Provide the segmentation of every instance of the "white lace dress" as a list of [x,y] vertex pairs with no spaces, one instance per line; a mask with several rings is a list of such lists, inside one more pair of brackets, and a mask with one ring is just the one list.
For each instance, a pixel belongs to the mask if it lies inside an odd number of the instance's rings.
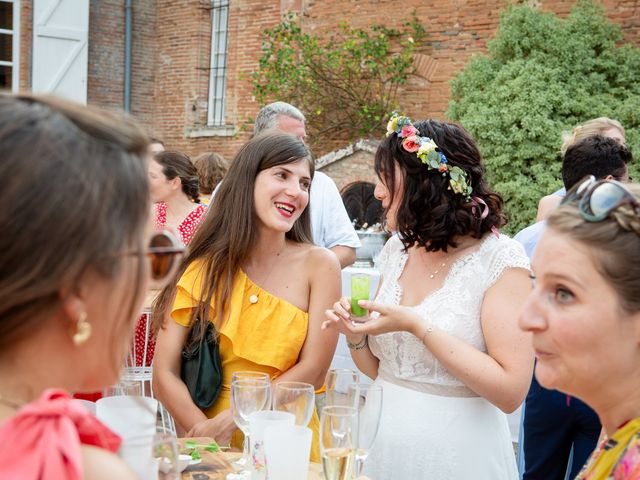
[[[375,480],[410,479],[451,480],[511,480],[519,478],[505,414],[486,400],[478,396],[446,370],[425,347],[421,340],[406,332],[395,332],[369,337],[370,350],[380,361],[377,383],[383,386],[383,409],[377,438],[365,465],[365,473]],[[486,353],[480,318],[480,313],[484,295],[506,269],[514,267],[529,268],[529,262],[520,244],[507,237],[489,234],[476,250],[458,259],[452,266],[442,286],[413,308],[426,321]],[[398,281],[408,258],[398,237],[391,237],[380,254],[378,265],[384,279],[376,300],[380,303],[399,304],[402,294]]]

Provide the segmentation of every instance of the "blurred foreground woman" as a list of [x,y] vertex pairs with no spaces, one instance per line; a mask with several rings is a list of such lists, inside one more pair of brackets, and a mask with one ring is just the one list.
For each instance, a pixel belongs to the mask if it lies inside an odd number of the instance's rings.
[[[171,272],[164,268],[172,262],[159,262],[149,245],[148,219],[150,208],[146,161],[148,139],[142,130],[130,120],[54,98],[0,95],[0,174],[6,183],[0,191],[0,372],[0,479],[126,479],[134,476],[115,454],[121,440],[72,399],[67,392],[97,391],[116,382],[131,338],[133,322],[139,312],[151,274],[157,279]],[[163,234],[156,234],[150,240],[159,241]],[[171,252],[161,258],[169,261]],[[178,249],[164,249],[177,254]]]
[[537,358],[535,374],[540,384],[546,388],[559,390],[582,399],[596,411],[607,435],[578,476],[577,480],[640,479],[640,295],[640,186],[624,185],[614,180],[599,180],[589,177],[570,190],[560,208],[551,215],[533,260],[534,288],[520,317],[520,326],[533,334],[533,345]]

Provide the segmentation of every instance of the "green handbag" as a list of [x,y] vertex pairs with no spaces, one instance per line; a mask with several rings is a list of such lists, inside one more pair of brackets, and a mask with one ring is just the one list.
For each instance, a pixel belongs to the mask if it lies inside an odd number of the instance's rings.
[[222,364],[219,349],[219,345],[215,338],[215,330],[211,322],[207,322],[205,334],[197,344],[191,341],[196,329],[192,328],[187,342],[182,352],[181,377],[187,388],[195,404],[202,409],[209,408],[216,400],[221,390],[223,377],[222,372]]

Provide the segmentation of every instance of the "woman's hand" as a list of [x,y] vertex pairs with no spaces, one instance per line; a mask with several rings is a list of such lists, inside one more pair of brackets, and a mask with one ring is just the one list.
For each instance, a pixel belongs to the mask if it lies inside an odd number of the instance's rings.
[[[328,320],[323,323],[323,328],[328,328],[334,324],[346,336],[350,343],[357,343],[366,334],[378,335],[379,334],[400,331],[406,331],[420,337],[422,330],[426,330],[420,317],[408,307],[402,306],[375,303],[370,301],[360,300],[359,305],[371,312],[366,317],[358,317],[356,322],[351,315],[351,306],[349,297],[344,297],[334,305],[334,309],[325,311]],[[372,316],[371,311],[379,314]]]
[[237,427],[235,424],[230,408],[221,412],[213,418],[196,423],[186,435],[188,437],[212,437],[219,445],[229,445],[233,433]]

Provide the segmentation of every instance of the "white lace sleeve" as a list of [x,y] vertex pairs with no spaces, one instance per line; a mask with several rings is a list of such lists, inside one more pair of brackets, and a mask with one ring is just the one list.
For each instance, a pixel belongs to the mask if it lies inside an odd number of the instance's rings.
[[522,268],[530,271],[530,262],[521,244],[507,236],[501,235],[497,242],[493,242],[491,249],[486,258],[487,264],[486,289],[490,288],[501,276],[506,269],[513,268]]
[[375,267],[380,272],[382,276],[386,278],[389,276],[390,270],[394,268],[396,261],[394,261],[395,254],[401,250],[403,246],[397,235],[392,235],[385,244],[375,262]]

